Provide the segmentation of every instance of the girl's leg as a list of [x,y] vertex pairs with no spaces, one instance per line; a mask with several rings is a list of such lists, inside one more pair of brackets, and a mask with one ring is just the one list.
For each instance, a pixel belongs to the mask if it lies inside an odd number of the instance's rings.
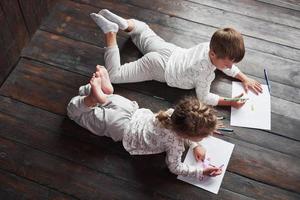
[[84,102],[87,107],[91,107],[96,105],[97,103],[101,104],[105,104],[107,101],[107,95],[105,94],[104,93],[102,89],[103,88],[101,75],[100,72],[97,72],[93,74],[93,76],[90,81],[91,89],[91,91],[89,95],[84,99]]
[[[103,92],[103,93],[108,95],[113,93],[114,90],[110,80],[109,75],[107,71],[103,66],[97,65],[95,74],[101,78],[101,88]],[[79,88],[79,95],[82,96],[88,96],[90,94],[91,90],[91,83],[84,85]]]
[[67,110],[68,116],[78,124],[83,127],[89,130],[95,134],[102,136],[102,134],[105,128],[104,115],[104,108],[95,106],[98,104],[103,104],[107,102],[106,95],[102,92],[101,85],[101,78],[94,74],[90,81],[91,91],[89,95],[85,96],[77,96],[73,98],[68,105]]
[[[111,123],[116,123],[117,120],[119,120],[120,116],[118,116],[120,111],[116,111],[108,107],[114,107],[113,102],[107,99],[105,95],[102,90],[102,81],[99,74],[96,71],[96,75],[94,75],[90,82],[90,94],[86,96],[77,96],[73,98],[68,105],[67,109],[69,117],[81,126],[87,129],[93,133],[100,136],[106,136],[111,138],[116,141],[121,141],[123,137],[123,132],[118,130],[118,128],[112,131],[115,125],[111,127],[110,126]],[[128,122],[125,119],[124,123]],[[102,104],[101,107],[97,105]],[[117,95],[114,99],[118,98]],[[122,124],[124,122],[119,122]]]

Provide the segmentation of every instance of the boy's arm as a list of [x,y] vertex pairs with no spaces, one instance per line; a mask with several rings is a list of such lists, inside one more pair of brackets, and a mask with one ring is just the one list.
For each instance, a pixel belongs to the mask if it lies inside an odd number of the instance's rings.
[[[226,101],[225,98],[213,93],[209,92],[210,87],[210,83],[201,83],[199,84],[198,84],[195,90],[196,90],[196,94],[198,99],[204,103],[210,105],[214,106],[218,105],[223,106],[232,106],[236,108],[239,108],[244,105],[245,102],[241,101]],[[241,96],[236,96],[239,97]]]
[[199,100],[208,105],[210,105],[214,106],[218,105],[219,97],[220,99],[219,95],[215,94],[210,92],[210,84],[212,83],[206,82],[200,82],[200,80],[197,84],[195,89],[197,97]]
[[[243,106],[243,105],[247,102],[242,100],[238,101],[231,101],[225,100],[225,98],[224,97],[220,97],[218,104],[218,105],[223,106],[231,106],[238,109],[239,108]],[[243,96],[244,95],[243,93],[239,95],[233,98],[239,98]]]
[[249,89],[253,91],[256,94],[262,93],[262,88],[261,84],[257,81],[251,78],[250,78],[244,74],[244,73],[240,71],[235,77],[235,78],[240,80],[242,83],[246,92],[247,93]]
[[[222,71],[227,75],[235,78],[241,81],[243,85],[246,92],[247,93],[249,89],[253,91],[253,92],[257,94],[262,92],[262,88],[260,83],[257,81],[248,77],[242,72],[240,70],[236,65],[232,65],[232,67],[231,68],[227,68],[223,70]],[[221,102],[222,105],[225,105],[222,103],[229,104],[225,102]]]
[[235,65],[231,65],[233,66],[231,68],[227,68],[221,71],[227,75],[235,78],[237,75],[237,74],[241,72],[239,68]]

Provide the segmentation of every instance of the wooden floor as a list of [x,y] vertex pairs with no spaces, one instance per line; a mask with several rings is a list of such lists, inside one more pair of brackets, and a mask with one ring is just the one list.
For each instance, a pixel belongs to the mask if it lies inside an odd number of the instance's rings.
[[[300,3],[296,0],[221,0],[153,0],[149,1],[137,0],[78,0],[74,1],[60,1],[35,33],[29,45],[23,49],[19,62],[0,88],[0,199],[172,199],[283,199],[300,199],[300,36]],[[237,65],[249,76],[264,83],[263,68],[268,69],[272,88],[272,131],[266,131],[234,127],[235,132],[226,134],[222,139],[234,143],[235,148],[218,196],[180,181],[168,171],[163,155],[143,156],[130,156],[123,148],[121,143],[115,143],[107,138],[94,136],[68,119],[66,115],[66,106],[71,97],[77,94],[78,87],[86,83],[94,70],[96,64],[103,64],[103,34],[90,18],[89,13],[98,11],[103,8],[107,8],[125,17],[138,19],[147,22],[163,39],[184,47],[190,47],[198,43],[208,41],[213,32],[219,27],[232,26],[243,33],[247,49],[245,59]],[[115,85],[116,93],[138,102],[141,107],[146,107],[155,111],[169,107],[184,95],[195,92],[171,88],[165,84],[154,82]],[[120,32],[118,40],[123,62],[133,61],[142,56],[126,35]],[[231,79],[218,72],[211,91],[227,96],[231,94]],[[225,124],[229,124],[230,109],[221,107],[217,110],[226,117]],[[157,96],[164,99],[153,98]]]

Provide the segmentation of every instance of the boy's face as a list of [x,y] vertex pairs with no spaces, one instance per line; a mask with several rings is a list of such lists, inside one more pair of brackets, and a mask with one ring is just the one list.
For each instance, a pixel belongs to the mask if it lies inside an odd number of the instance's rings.
[[217,69],[222,70],[229,68],[230,69],[234,63],[234,61],[227,58],[218,58],[216,54],[214,52],[210,52],[210,58],[213,65],[215,65]]

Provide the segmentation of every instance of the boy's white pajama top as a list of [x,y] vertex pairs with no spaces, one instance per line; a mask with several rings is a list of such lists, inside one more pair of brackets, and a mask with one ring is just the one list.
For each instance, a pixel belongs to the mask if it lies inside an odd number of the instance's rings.
[[[189,49],[186,49],[178,47],[174,50],[170,57],[165,70],[165,76],[166,82],[169,86],[174,87],[185,89],[191,89],[195,88],[198,99],[209,105],[218,105],[219,95],[210,92],[210,88],[211,84],[215,77],[215,72],[216,68],[211,62],[209,55],[209,43],[201,43],[196,46]],[[227,76],[235,77],[240,71],[237,66],[233,65],[232,68],[228,69],[222,70]]]

